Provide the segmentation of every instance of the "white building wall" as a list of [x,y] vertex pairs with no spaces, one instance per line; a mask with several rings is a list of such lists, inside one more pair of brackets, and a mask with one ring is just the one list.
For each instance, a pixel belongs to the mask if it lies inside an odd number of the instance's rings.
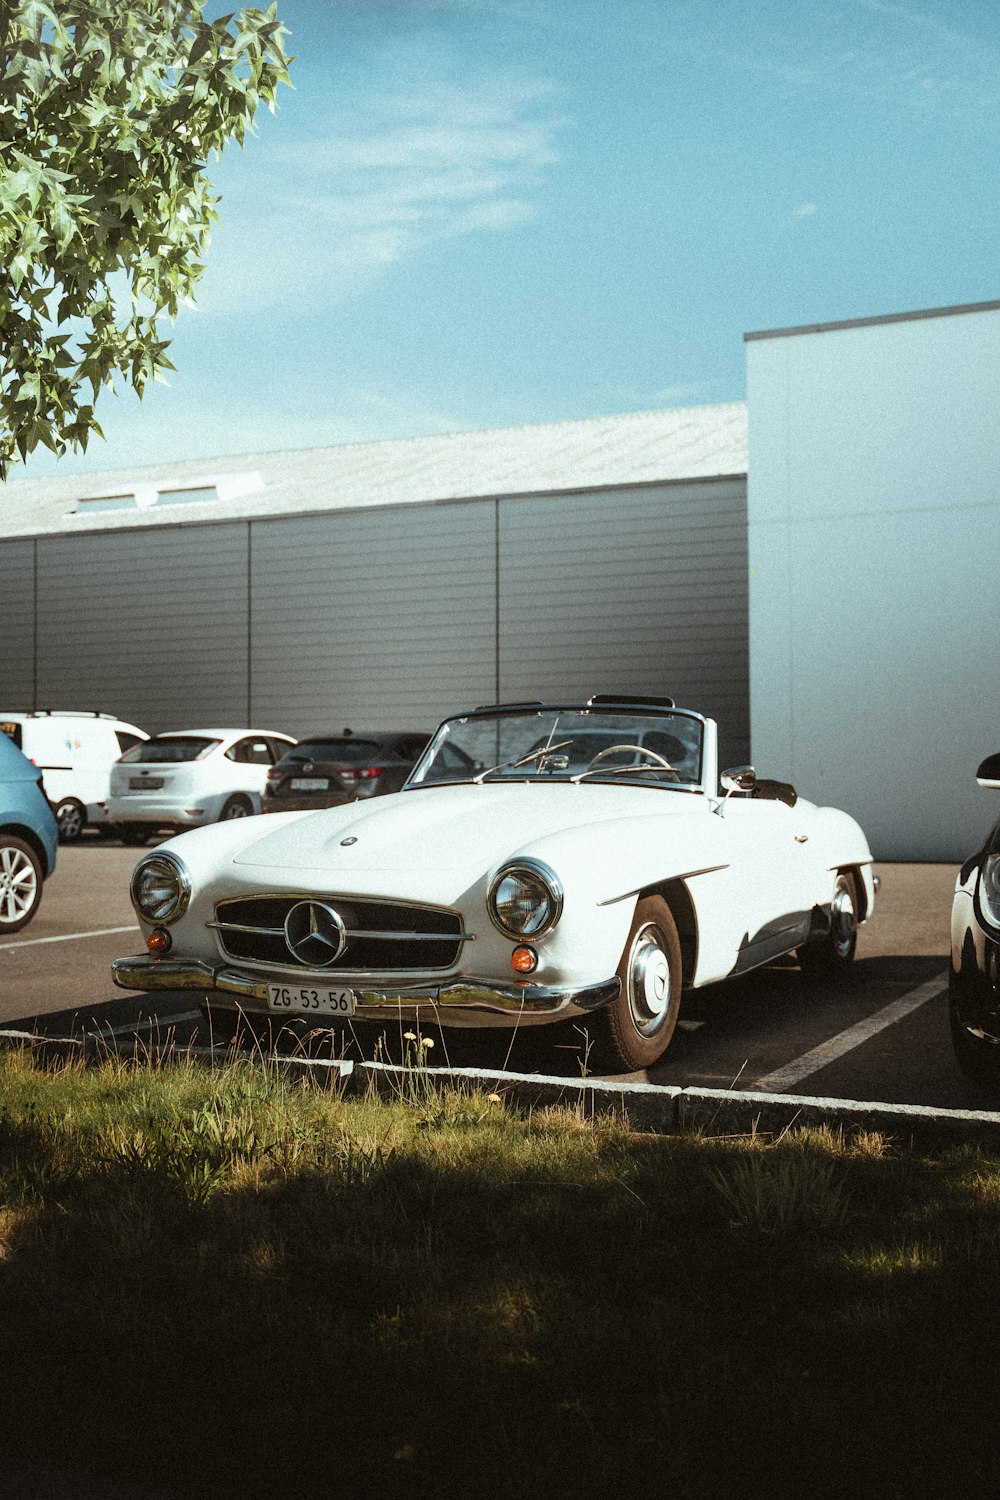
[[877,858],[958,861],[974,849],[1000,811],[1000,796],[977,788],[974,777],[980,758],[1000,748],[996,671],[1000,593],[1000,303],[972,308],[747,338],[750,429],[748,512],[751,745],[758,772],[792,780],[804,796],[853,812],[867,831]]

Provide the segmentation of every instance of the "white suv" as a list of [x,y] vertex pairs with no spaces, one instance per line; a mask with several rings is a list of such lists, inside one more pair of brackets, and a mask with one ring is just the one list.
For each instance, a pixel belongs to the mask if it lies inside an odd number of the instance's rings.
[[55,812],[61,841],[74,842],[88,825],[107,831],[108,818],[107,803],[111,767],[121,754],[148,739],[144,731],[107,713],[66,710],[39,710],[28,712],[0,712],[0,728],[42,772],[44,791]]
[[234,729],[196,729],[159,734],[125,752],[112,771],[108,813],[114,829],[126,844],[142,844],[159,829],[178,831],[203,824],[259,813],[268,770],[296,743],[291,737],[268,730]]

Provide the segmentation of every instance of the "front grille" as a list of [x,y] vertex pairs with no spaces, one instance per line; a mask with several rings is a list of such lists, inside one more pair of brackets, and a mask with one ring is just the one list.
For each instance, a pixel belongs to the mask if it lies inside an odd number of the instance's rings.
[[264,964],[298,968],[305,967],[290,950],[285,940],[284,925],[288,912],[302,900],[313,899],[335,908],[344,924],[347,939],[343,952],[324,972],[353,971],[376,973],[416,970],[446,971],[456,964],[462,943],[468,940],[458,915],[438,909],[387,901],[317,894],[311,897],[296,895],[243,897],[219,903],[215,911],[215,924],[224,953],[230,958]]

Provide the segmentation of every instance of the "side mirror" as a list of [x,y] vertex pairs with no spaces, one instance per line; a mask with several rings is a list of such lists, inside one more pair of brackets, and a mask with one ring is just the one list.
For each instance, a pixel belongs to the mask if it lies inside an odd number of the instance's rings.
[[[738,791],[745,792],[751,792],[757,781],[755,769],[751,766],[741,766],[733,768],[721,773],[720,780],[721,787],[727,794]],[[997,757],[999,763],[1000,757]]]
[[979,766],[976,778],[979,786],[990,789],[1000,789],[1000,752],[987,757]]

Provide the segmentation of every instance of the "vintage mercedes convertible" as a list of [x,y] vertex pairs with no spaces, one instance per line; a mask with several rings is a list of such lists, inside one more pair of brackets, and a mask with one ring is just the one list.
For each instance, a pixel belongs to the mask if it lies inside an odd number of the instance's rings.
[[138,860],[130,891],[145,937],[146,953],[114,962],[114,980],[126,990],[191,989],[211,1008],[260,1018],[304,1015],[325,1026],[349,1018],[511,1028],[585,1016],[605,1067],[635,1070],[654,1064],[674,1035],[684,993],[796,952],[803,969],[834,971],[853,960],[858,927],[872,912],[876,884],[866,837],[850,815],[803,800],[785,783],[758,779],[750,766],[718,774],[716,722],[664,699],[600,696],[578,703],[525,703],[476,709],[444,720],[400,792],[370,801],[214,825],[172,839]]

